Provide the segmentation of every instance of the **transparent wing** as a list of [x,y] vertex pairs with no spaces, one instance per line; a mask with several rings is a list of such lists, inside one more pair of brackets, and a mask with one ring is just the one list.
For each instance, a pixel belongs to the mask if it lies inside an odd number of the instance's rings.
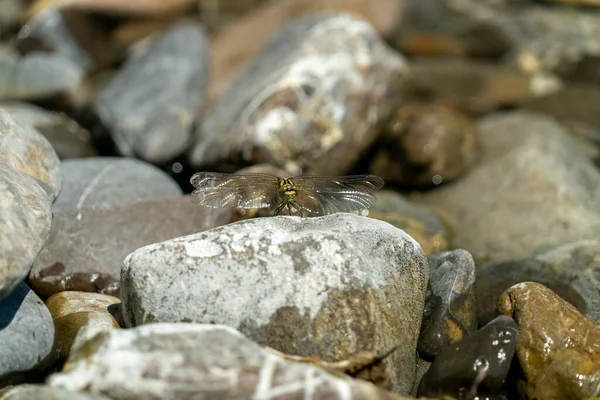
[[190,180],[191,184],[196,188],[191,194],[192,199],[199,205],[216,208],[225,207],[249,209],[270,207],[276,203],[279,178],[265,174],[232,174],[209,172],[200,172],[193,175]]
[[374,206],[376,202],[376,197],[372,194],[383,187],[384,181],[380,177],[373,175],[356,175],[352,176],[329,177],[319,176],[303,176],[291,178],[298,189],[298,193],[295,200],[308,214],[315,215],[320,215],[329,214],[337,212],[350,212],[368,209]]

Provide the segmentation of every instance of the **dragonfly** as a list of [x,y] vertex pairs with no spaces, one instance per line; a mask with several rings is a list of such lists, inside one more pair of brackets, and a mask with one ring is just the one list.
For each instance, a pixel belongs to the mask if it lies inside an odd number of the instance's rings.
[[293,211],[300,212],[301,217],[312,216],[318,216],[340,212],[348,212],[359,211],[371,208],[376,204],[375,192],[384,186],[383,179],[375,175],[323,176],[300,176],[289,178],[282,178],[267,174],[251,173],[236,173],[198,172],[191,177],[190,182],[196,188],[191,194],[192,200],[199,205],[216,208],[227,207],[245,209],[275,208],[275,215],[281,215],[285,208],[291,216]]

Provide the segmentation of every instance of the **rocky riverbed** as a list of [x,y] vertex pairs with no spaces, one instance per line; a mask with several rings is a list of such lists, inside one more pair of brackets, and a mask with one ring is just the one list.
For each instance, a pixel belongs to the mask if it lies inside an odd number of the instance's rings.
[[[351,1],[281,0],[208,1],[4,0],[0,5],[0,400],[35,399],[88,400],[170,399],[391,399],[590,400],[600,398],[600,8],[595,0],[544,1],[400,0]],[[386,181],[372,209],[315,216],[275,215],[272,209],[212,208],[196,204],[190,179],[198,171],[266,173],[280,177],[376,174]],[[256,188],[249,185],[237,194],[247,196]]]

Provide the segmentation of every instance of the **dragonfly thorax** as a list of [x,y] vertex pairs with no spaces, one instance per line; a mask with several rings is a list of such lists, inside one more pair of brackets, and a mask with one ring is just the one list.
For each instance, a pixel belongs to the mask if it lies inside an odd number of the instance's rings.
[[293,199],[296,196],[297,192],[297,188],[296,186],[291,179],[280,179],[279,183],[280,189],[279,187],[279,192],[289,201]]

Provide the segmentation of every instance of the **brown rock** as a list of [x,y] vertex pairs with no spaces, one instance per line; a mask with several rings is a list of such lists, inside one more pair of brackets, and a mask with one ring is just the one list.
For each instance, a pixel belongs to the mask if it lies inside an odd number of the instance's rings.
[[449,108],[438,105],[413,105],[400,108],[392,118],[384,132],[378,151],[370,167],[370,172],[383,177],[388,182],[395,182],[403,185],[424,187],[437,185],[452,180],[461,174],[475,162],[478,156],[478,139],[472,122],[465,116]]
[[45,302],[52,316],[56,332],[53,352],[62,360],[68,357],[72,349],[76,349],[99,332],[103,332],[120,327],[113,315],[120,306],[120,300],[115,297],[101,294],[71,291],[64,291],[52,296]]
[[209,96],[211,104],[219,97],[231,80],[245,64],[262,49],[271,36],[290,20],[303,15],[324,11],[346,11],[365,18],[380,34],[384,35],[391,30],[398,20],[401,12],[401,2],[394,0],[378,0],[374,1],[362,0],[272,0],[262,4],[217,33],[211,43],[212,66],[211,70],[213,74]]
[[503,293],[498,302],[498,309],[501,314],[512,316],[519,326],[519,340],[517,348],[517,355],[528,382],[528,395],[530,399],[557,400],[583,399],[600,395],[600,324],[584,317],[575,307],[563,300],[551,290],[540,284],[532,282],[525,282],[513,286]]
[[50,238],[36,260],[29,276],[30,285],[42,296],[49,296],[60,291],[71,290],[102,293],[119,296],[119,276],[122,262],[129,253],[142,246],[198,232],[224,224],[228,221],[229,210],[211,209],[197,206],[187,197],[172,196],[155,198],[126,203],[84,207],[79,210],[54,212]]
[[409,99],[420,101],[429,101],[434,100],[436,104],[444,105],[471,115],[479,115],[488,113],[503,106],[514,105],[524,101],[556,91],[560,86],[559,81],[551,75],[545,74],[539,74],[529,75],[513,67],[504,66],[488,61],[453,58],[430,59],[417,57],[411,61],[411,76],[407,84],[406,95]]
[[396,227],[403,230],[419,243],[425,254],[428,257],[435,253],[447,250],[449,245],[449,234],[434,212],[408,200],[396,192],[389,190],[384,190],[376,193],[377,201],[376,205],[369,211],[368,216],[377,219],[387,222]]

